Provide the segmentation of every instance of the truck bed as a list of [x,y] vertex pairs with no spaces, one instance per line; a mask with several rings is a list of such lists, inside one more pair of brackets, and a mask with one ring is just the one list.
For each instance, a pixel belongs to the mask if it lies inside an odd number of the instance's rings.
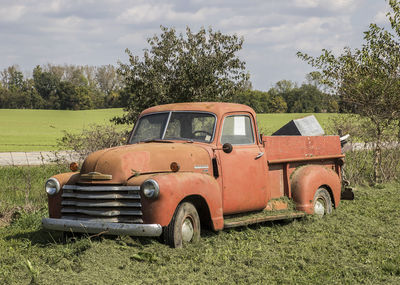
[[268,166],[268,184],[271,191],[271,199],[286,196],[291,198],[290,183],[290,176],[297,167],[307,164],[314,164],[323,165],[334,170],[340,177],[340,163],[337,161],[345,156],[341,152],[339,136],[264,136],[263,140]]

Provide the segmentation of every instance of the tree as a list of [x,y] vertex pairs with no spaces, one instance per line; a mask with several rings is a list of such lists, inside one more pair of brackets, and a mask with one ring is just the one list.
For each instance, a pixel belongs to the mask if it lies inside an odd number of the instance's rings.
[[6,68],[0,73],[2,85],[10,91],[15,91],[20,90],[23,88],[24,84],[24,78],[23,74],[19,69],[18,65],[13,65]]
[[103,93],[107,96],[111,94],[113,92],[119,89],[120,85],[120,80],[118,76],[116,68],[112,65],[104,65],[97,68],[95,76],[98,86],[102,93]]
[[77,86],[72,83],[68,81],[61,81],[59,87],[57,91],[57,95],[59,99],[60,103],[60,109],[67,110],[79,110],[92,109],[93,105],[92,99],[90,95],[90,89],[86,86]]
[[400,116],[400,44],[399,40],[400,34],[400,5],[398,0],[390,0],[389,4],[393,11],[388,14],[394,34],[375,24],[370,24],[368,31],[364,32],[364,38],[365,42],[361,48],[351,49],[346,47],[341,55],[337,56],[325,49],[319,57],[312,57],[298,51],[298,56],[320,70],[321,82],[330,88],[331,92],[337,94],[341,110],[347,112],[359,115],[367,121],[366,126],[373,128],[369,132],[374,144],[374,181],[379,182],[381,174],[379,170],[382,162],[382,145],[388,138],[384,136],[389,134],[394,123],[399,122]]
[[245,71],[245,63],[238,58],[237,53],[242,48],[243,40],[236,35],[225,35],[220,32],[215,32],[210,28],[206,31],[203,27],[195,34],[188,27],[185,34],[177,34],[175,29],[160,26],[162,34],[153,36],[147,40],[151,48],[145,50],[142,59],[132,54],[130,50],[125,50],[129,57],[129,64],[120,63],[118,71],[122,78],[125,87],[121,94],[121,98],[127,112],[123,117],[113,119],[118,123],[131,123],[142,110],[153,105],[179,102],[202,101],[230,101],[238,90],[242,90],[248,82],[248,75]]
[[47,71],[43,71],[40,66],[36,66],[33,71],[33,75],[34,85],[35,88],[39,94],[46,102],[45,108],[50,109],[60,109],[61,103],[59,100],[57,92],[59,88],[61,80],[59,76],[55,73]]
[[284,100],[281,96],[277,95],[272,96],[267,92],[260,91],[256,90],[246,90],[237,93],[234,98],[233,102],[247,105],[253,108],[256,113],[276,113],[285,112],[287,108],[286,102]]
[[41,108],[44,102],[37,92],[33,85],[33,81],[30,79],[24,79],[23,73],[19,70],[18,66],[14,65],[6,68],[1,72],[1,81],[4,88],[0,88],[0,108]]
[[[316,113],[330,111],[336,111],[331,107],[334,107],[333,100],[332,96],[327,95],[319,89],[317,84],[308,84],[304,83],[299,87],[294,83],[290,81],[286,80],[281,80],[274,85],[268,92],[271,96],[277,100],[285,102],[285,108],[281,107],[279,111],[286,111],[290,113]],[[281,100],[277,99],[281,97]]]
[[287,112],[287,104],[283,98],[284,97],[282,97],[278,95],[271,95],[270,106],[270,112],[275,113],[283,113]]

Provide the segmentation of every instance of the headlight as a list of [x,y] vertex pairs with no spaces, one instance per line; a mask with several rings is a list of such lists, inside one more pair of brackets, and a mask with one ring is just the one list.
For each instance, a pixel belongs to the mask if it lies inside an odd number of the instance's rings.
[[142,185],[141,186],[141,191],[144,196],[148,198],[157,198],[159,194],[159,187],[158,183],[154,180],[153,179],[149,179],[145,181],[144,181]]
[[50,195],[54,195],[60,191],[60,185],[59,181],[55,178],[51,178],[49,179],[48,179],[45,185],[45,189],[47,194]]

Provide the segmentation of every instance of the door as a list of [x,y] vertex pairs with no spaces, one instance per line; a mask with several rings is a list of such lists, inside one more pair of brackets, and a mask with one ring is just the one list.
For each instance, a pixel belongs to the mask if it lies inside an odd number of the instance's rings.
[[258,138],[255,136],[253,118],[248,114],[234,114],[225,116],[219,141],[221,148],[224,143],[231,143],[233,147],[232,153],[226,153],[222,150],[218,150],[218,159],[221,166],[223,193],[223,205],[224,215],[257,210],[265,208],[268,200],[266,187],[267,183],[267,169],[266,160],[263,147],[258,144]]

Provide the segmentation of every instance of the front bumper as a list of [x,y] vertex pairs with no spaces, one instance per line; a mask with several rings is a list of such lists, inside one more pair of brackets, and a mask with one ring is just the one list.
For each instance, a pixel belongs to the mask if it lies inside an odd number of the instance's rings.
[[162,229],[161,225],[157,224],[138,224],[116,223],[95,222],[91,222],[75,220],[62,219],[46,218],[42,218],[42,224],[45,229],[52,230],[71,232],[90,233],[102,233],[112,235],[120,235],[141,236],[145,236],[154,237],[162,235]]

